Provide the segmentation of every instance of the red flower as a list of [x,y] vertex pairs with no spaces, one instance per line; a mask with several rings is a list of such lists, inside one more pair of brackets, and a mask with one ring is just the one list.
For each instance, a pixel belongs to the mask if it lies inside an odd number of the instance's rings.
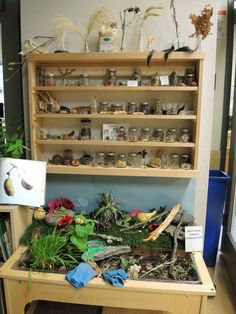
[[131,217],[135,217],[140,213],[143,211],[140,209],[135,209],[137,210],[133,210],[129,212],[129,213]]
[[65,198],[61,199],[61,206],[65,207],[67,209],[72,209],[76,206],[68,199]]
[[63,216],[58,220],[57,225],[61,227],[65,227],[70,224],[72,223],[73,219],[71,216],[67,215],[66,215],[64,216]]
[[160,224],[155,223],[153,224],[154,223],[149,223],[148,226],[149,231],[153,231],[158,228]]

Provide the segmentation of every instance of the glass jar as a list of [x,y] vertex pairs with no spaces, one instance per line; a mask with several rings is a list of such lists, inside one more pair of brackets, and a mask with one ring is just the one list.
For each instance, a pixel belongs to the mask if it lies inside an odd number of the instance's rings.
[[191,170],[192,169],[191,160],[191,156],[188,154],[182,154],[180,158],[180,163],[181,169],[187,170]]
[[116,86],[116,70],[112,68],[110,68],[106,70],[106,73],[104,85],[107,86]]
[[98,166],[104,166],[105,160],[105,153],[103,152],[98,152],[97,151],[95,160]]
[[89,81],[88,74],[82,72],[80,75],[79,80],[79,85],[82,86],[87,86],[89,85]]
[[105,160],[104,165],[107,167],[114,167],[116,163],[116,156],[114,152],[108,152],[105,156]]
[[132,114],[136,112],[137,112],[137,103],[135,102],[128,102],[126,109],[126,110],[128,114]]
[[126,139],[126,128],[122,126],[121,126],[117,128],[117,140],[120,141],[125,141]]
[[101,113],[109,113],[110,111],[110,107],[108,102],[107,101],[103,101],[99,103],[99,107],[98,112]]
[[114,114],[114,112],[119,112],[123,111],[123,105],[121,104],[111,104],[111,110]]
[[164,141],[164,129],[160,128],[155,128],[154,130],[153,128],[152,139],[154,141],[158,141],[156,142]]
[[184,128],[180,130],[179,141],[180,142],[184,143],[188,143],[190,139],[190,133],[189,129],[185,128]]
[[129,153],[127,157],[127,165],[131,167],[139,167],[139,155],[138,157],[137,153]]
[[179,169],[180,162],[179,157],[179,155],[177,154],[170,154],[169,161],[169,165],[171,169]]
[[132,142],[140,141],[139,140],[139,130],[137,128],[133,127],[131,128],[129,128],[128,133],[128,140]]
[[91,129],[90,125],[91,121],[90,119],[82,119],[81,122],[80,136],[80,140],[90,140],[91,138]]
[[119,168],[125,168],[127,165],[127,159],[126,154],[121,153],[117,155],[116,163],[116,167]]
[[172,143],[173,142],[177,142],[178,138],[177,131],[177,129],[173,128],[171,128],[167,130],[166,135],[166,142]]
[[47,73],[46,76],[46,85],[49,86],[54,86],[55,84],[54,73]]
[[151,129],[149,128],[144,128],[141,130],[141,134],[140,139],[141,141],[145,141],[146,142],[151,140]]
[[143,102],[141,103],[140,104],[140,112],[143,112],[145,114],[149,114],[149,109],[150,111],[149,104],[148,102]]

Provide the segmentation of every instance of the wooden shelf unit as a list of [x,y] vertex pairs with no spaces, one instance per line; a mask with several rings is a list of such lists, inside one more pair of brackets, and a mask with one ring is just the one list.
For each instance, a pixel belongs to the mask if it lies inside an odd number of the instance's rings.
[[[32,159],[50,161],[54,153],[63,154],[64,149],[72,149],[76,159],[85,151],[94,155],[99,151],[109,152],[114,149],[115,153],[127,153],[136,151],[142,148],[147,150],[149,154],[154,154],[161,148],[166,149],[168,153],[189,153],[192,158],[193,170],[180,170],[145,168],[114,168],[78,166],[79,167],[53,165],[49,164],[46,172],[51,173],[104,175],[168,177],[196,177],[198,173],[199,132],[202,82],[202,72],[204,53],[191,53],[175,52],[169,55],[168,61],[164,62],[164,53],[158,53],[153,56],[150,69],[146,64],[147,55],[143,53],[93,53],[31,54],[27,56],[28,65],[30,117],[31,131],[31,143]],[[93,123],[97,129],[104,124],[126,124],[140,128],[146,127],[153,128],[189,128],[191,132],[191,142],[187,143],[148,142],[106,141],[94,139],[89,141],[40,139],[38,134],[40,128],[57,130],[58,134],[76,129],[76,136],[79,130],[80,120],[85,118],[90,119],[93,131]],[[37,86],[37,72],[38,68],[55,73],[55,77],[59,80],[59,69],[75,68],[71,75],[67,78],[69,82],[78,79],[82,72],[88,73],[89,77],[103,79],[107,68],[115,68],[119,78],[130,76],[134,69],[140,68],[143,78],[150,78],[156,71],[162,75],[168,75],[173,71],[183,74],[188,67],[194,68],[199,86],[139,86],[135,87],[121,86],[108,86],[92,84],[88,86],[79,86],[75,85],[61,86],[57,82],[56,86]],[[125,103],[132,101],[140,102],[145,100],[151,103],[157,98],[162,97],[166,103],[181,102],[189,103],[191,115],[155,115],[99,114],[43,113],[37,111],[38,92],[49,92],[59,101],[60,105],[71,107],[75,106],[88,105],[90,97],[98,96],[98,101],[107,101],[111,103]]]
[[32,222],[33,210],[31,210],[28,206],[8,205],[0,205],[0,213],[8,213],[10,216],[11,229],[12,237],[12,241],[13,251],[15,251],[19,245],[19,241],[25,230],[31,223]]

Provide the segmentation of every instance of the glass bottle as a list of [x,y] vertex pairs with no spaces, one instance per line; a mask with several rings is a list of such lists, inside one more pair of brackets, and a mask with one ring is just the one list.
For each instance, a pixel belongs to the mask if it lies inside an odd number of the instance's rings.
[[140,141],[139,140],[139,132],[137,128],[133,127],[131,128],[129,128],[128,133],[128,140],[132,142]]
[[139,155],[138,157],[137,153],[131,152],[133,153],[129,153],[127,157],[127,165],[131,167],[139,167]]
[[191,160],[191,156],[188,154],[182,154],[180,158],[180,163],[181,169],[187,170],[191,170],[192,169]]
[[90,101],[91,114],[95,114],[98,113],[98,108],[97,97],[92,97],[91,96]]
[[132,113],[137,112],[137,103],[135,102],[128,102],[126,109],[127,113],[130,114],[134,114]]
[[170,154],[169,161],[169,165],[171,169],[179,169],[180,162],[179,157],[179,155],[177,154]]
[[164,141],[164,129],[160,128],[155,128],[154,130],[153,128],[152,139],[154,141],[158,141],[156,142]]
[[105,156],[105,160],[104,165],[107,167],[114,167],[116,162],[116,156],[114,152],[108,152]]
[[177,142],[178,138],[177,133],[177,129],[173,128],[171,128],[167,130],[166,135],[166,142],[172,143],[173,142]]
[[127,158],[126,154],[122,153],[121,153],[117,155],[116,163],[116,167],[119,168],[125,168],[127,165]]
[[105,153],[103,152],[98,152],[97,151],[95,160],[98,166],[104,166],[105,158]]
[[116,86],[116,70],[112,68],[110,68],[106,70],[106,73],[104,85],[107,86]]
[[180,142],[184,143],[188,143],[190,139],[190,133],[189,129],[185,128],[184,128],[180,130],[179,141]]
[[90,140],[91,138],[91,129],[90,125],[91,121],[90,119],[82,119],[81,122],[80,136],[80,140]]
[[145,128],[141,129],[141,134],[140,139],[141,141],[145,141],[146,142],[151,140],[151,129],[149,128]]
[[149,103],[147,102],[142,102],[140,105],[140,112],[143,112],[145,114],[149,114],[149,108],[150,110],[149,106]]

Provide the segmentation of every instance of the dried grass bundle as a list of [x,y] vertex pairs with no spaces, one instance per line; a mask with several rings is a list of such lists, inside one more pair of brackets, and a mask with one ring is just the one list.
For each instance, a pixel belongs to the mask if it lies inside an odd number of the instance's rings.
[[53,26],[53,32],[58,41],[59,42],[63,42],[66,35],[66,33],[73,33],[77,34],[84,39],[85,37],[84,35],[76,24],[68,18],[63,16],[58,16],[58,17],[55,21],[55,22]]
[[87,32],[86,37],[88,37],[91,33],[93,31],[97,28],[98,29],[103,25],[107,25],[111,20],[109,13],[106,7],[102,7],[97,9],[91,14],[91,15],[88,22],[87,28]]
[[189,37],[197,37],[201,36],[202,39],[205,39],[210,33],[211,27],[213,24],[210,20],[213,14],[213,9],[210,5],[206,5],[208,6],[205,6],[200,15],[190,14],[189,18],[191,19],[191,23],[194,25],[195,29],[195,32]]
[[140,24],[141,26],[142,27],[145,21],[150,17],[158,16],[161,15],[157,13],[156,10],[160,10],[164,8],[163,7],[157,6],[150,6],[152,7],[148,7],[144,12],[143,17]]

